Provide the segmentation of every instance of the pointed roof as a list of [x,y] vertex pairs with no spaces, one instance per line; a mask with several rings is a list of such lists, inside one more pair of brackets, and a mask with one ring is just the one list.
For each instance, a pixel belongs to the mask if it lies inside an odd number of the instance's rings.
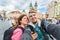
[[30,7],[32,7],[32,3],[30,3]]
[[22,11],[25,12],[25,10]]
[[37,4],[37,0],[35,3],[35,6],[39,6]]

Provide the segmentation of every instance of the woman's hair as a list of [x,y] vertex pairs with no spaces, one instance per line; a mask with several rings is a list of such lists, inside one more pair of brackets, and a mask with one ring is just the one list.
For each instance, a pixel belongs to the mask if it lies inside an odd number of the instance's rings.
[[21,14],[18,19],[18,24],[21,25],[21,22],[20,22],[24,16],[28,16],[25,14]]

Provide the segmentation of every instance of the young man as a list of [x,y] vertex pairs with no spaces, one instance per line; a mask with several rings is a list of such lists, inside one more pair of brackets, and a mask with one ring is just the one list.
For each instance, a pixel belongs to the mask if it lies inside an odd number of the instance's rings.
[[38,35],[38,37],[34,40],[49,40],[47,39],[49,38],[45,39],[42,33],[42,30],[39,28],[41,28],[40,23],[41,25],[41,21],[38,19],[37,18],[36,14],[38,13],[34,12],[29,12],[29,18],[30,22],[29,25],[31,25],[36,29],[34,30]]

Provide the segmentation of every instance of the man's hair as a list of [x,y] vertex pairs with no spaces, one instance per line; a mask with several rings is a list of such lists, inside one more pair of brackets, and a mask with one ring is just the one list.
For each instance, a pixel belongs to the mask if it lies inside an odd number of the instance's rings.
[[32,13],[36,13],[36,11],[34,10],[32,10],[28,12],[30,13],[28,14]]
[[33,11],[34,12],[29,12],[29,14],[32,13],[37,13]]

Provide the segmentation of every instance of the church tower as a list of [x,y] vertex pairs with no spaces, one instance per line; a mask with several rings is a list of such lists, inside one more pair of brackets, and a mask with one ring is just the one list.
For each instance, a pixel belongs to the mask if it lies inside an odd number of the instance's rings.
[[38,8],[37,2],[36,0],[34,7],[37,12],[37,6]]
[[31,2],[29,7],[30,7],[31,10],[33,7]]
[[30,4],[29,8],[30,6],[29,12],[32,13],[36,13],[37,11],[37,5],[38,7],[37,2],[36,0],[34,7],[31,2]]

